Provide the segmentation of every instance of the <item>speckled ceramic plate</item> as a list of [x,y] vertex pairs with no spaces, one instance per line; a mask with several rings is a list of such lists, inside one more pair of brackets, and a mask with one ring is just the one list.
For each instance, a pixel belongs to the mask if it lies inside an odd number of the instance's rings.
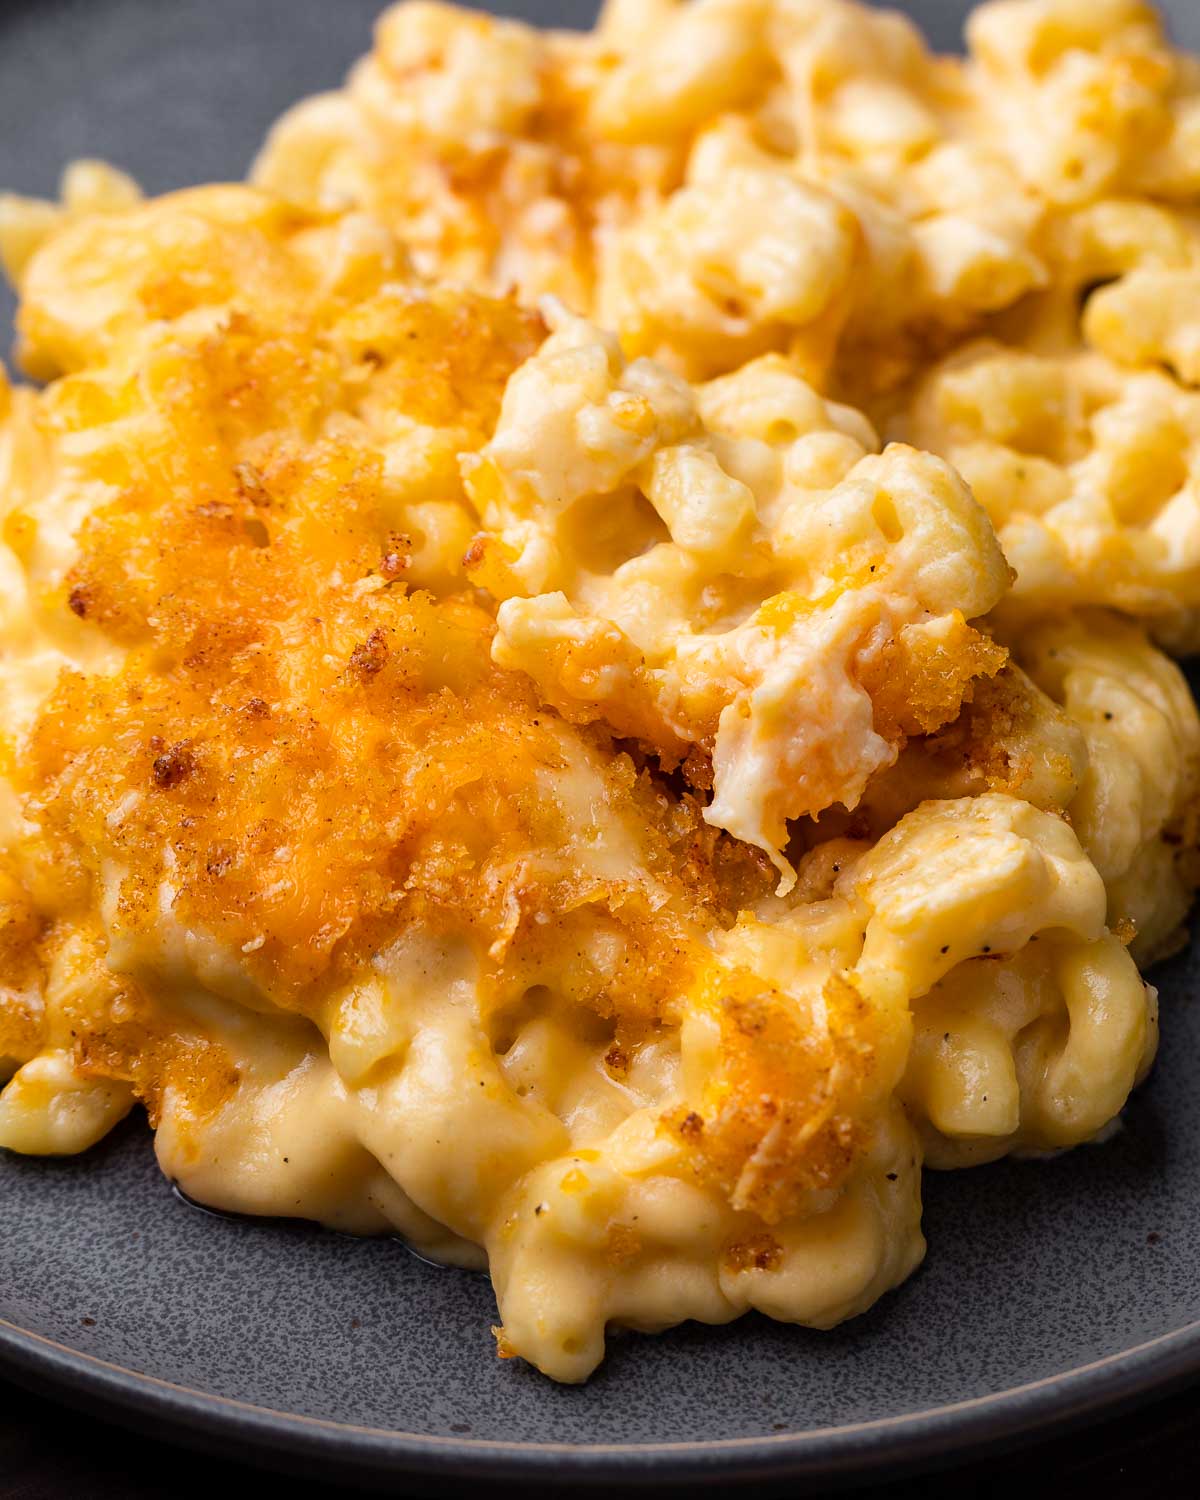
[[[1200,954],[1189,954],[1162,971],[1163,1057],[1110,1143],[1044,1164],[1008,1163],[955,1176],[926,1176],[927,1265],[863,1319],[824,1336],[750,1319],[720,1330],[690,1326],[658,1339],[613,1338],[608,1363],[586,1388],[557,1388],[520,1364],[498,1364],[488,1329],[495,1311],[487,1279],[425,1265],[395,1243],[356,1241],[307,1227],[222,1219],[185,1205],[157,1174],[144,1124],[132,1122],[83,1160],[45,1163],[0,1155],[0,1363],[8,1373],[141,1426],[298,1469],[374,1477],[457,1475],[580,1484],[783,1479],[810,1485],[1023,1439],[1130,1404],[1200,1373],[1200,1122],[1195,1083],[1200,1050]],[[62,162],[82,154],[107,154],[156,189],[241,174],[267,124],[293,98],[334,82],[366,44],[374,0],[0,0],[0,184],[49,192]],[[953,45],[963,7],[959,0],[912,5],[942,46]],[[592,7],[547,0],[517,8],[541,21],[586,21]],[[1180,37],[1200,46],[1200,6],[1176,0]]]

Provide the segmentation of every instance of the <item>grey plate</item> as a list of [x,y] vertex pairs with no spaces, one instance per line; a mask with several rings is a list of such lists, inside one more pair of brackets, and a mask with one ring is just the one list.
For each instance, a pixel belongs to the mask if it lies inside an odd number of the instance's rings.
[[[1199,959],[1190,954],[1162,971],[1164,1056],[1114,1141],[1044,1164],[1013,1163],[925,1181],[929,1260],[918,1276],[861,1320],[825,1336],[748,1319],[720,1331],[692,1326],[657,1339],[613,1338],[609,1362],[587,1388],[556,1388],[524,1367],[496,1363],[488,1330],[495,1309],[486,1279],[424,1265],[394,1243],[354,1241],[306,1227],[227,1220],[190,1209],[159,1178],[144,1127],[133,1123],[83,1160],[47,1163],[0,1156],[0,1361],[9,1373],[144,1427],[295,1468],[375,1477],[451,1474],[586,1484],[782,1478],[815,1484],[1023,1439],[1144,1398],[1200,1373],[1200,1121],[1194,1082],[1200,1052]],[[372,0],[48,0],[0,5],[0,183],[47,192],[62,162],[80,153],[105,154],[131,167],[152,190],[241,173],[266,125],[293,97],[333,82],[366,43]],[[960,3],[919,5],[944,44],[952,44]],[[542,1],[540,19],[581,20],[590,8]],[[1176,11],[1200,44],[1200,13],[1181,0]]]

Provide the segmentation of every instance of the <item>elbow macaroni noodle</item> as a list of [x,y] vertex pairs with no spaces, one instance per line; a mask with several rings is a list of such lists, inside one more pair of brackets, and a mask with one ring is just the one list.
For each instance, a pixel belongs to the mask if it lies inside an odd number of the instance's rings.
[[913,346],[950,334],[1045,282],[1045,269],[1033,245],[1040,204],[1007,160],[972,127],[973,91],[953,66],[929,56],[910,22],[847,0],[702,0],[647,8],[610,5],[593,36],[543,33],[430,2],[398,6],[379,25],[375,52],[355,69],[345,91],[303,104],[276,127],[255,171],[261,185],[304,201],[358,205],[398,226],[425,271],[469,277],[499,291],[513,285],[528,299],[552,292],[615,327],[634,354],[654,353],[693,378],[719,373],[761,352],[792,352],[814,373],[832,363],[843,334],[860,381],[888,383]]
[[823,1329],[868,1308],[921,1261],[921,1171],[1059,1151],[1108,1132],[1155,1057],[1158,996],[1139,971],[1180,945],[1199,872],[1200,718],[1170,650],[1198,641],[1199,63],[1174,53],[1141,0],[994,0],[975,11],[966,60],[933,57],[904,18],[845,0],[609,0],[593,34],[550,33],[421,0],[388,11],[344,90],[299,104],[271,133],[249,187],[206,187],[145,202],[129,178],[96,162],[69,168],[58,205],[0,197],[0,260],[20,290],[19,360],[43,389],[0,381],[0,1146],[38,1156],[82,1152],[144,1105],[164,1173],[206,1205],[402,1236],[428,1256],[490,1271],[499,1305],[498,1352],[576,1382],[602,1359],[607,1328],[727,1322],[747,1310]]
[[1087,765],[1068,809],[1074,828],[1107,884],[1109,927],[1133,932],[1131,951],[1140,962],[1152,962],[1179,947],[1197,876],[1193,867],[1200,764],[1200,719],[1183,675],[1133,624],[1109,615],[1084,614],[1064,619],[1048,619],[1026,630],[1016,641],[1016,653],[1039,683],[1083,730],[1087,745]]
[[1200,399],[1160,372],[1123,370],[1097,353],[1051,354],[988,343],[968,345],[926,376],[907,411],[894,424],[897,435],[942,454],[960,471],[991,518],[1016,577],[1013,595],[1002,607],[1006,618],[1020,619],[1065,606],[1106,605],[1146,619],[1167,641],[1189,641],[1195,636],[1200,587],[1200,507],[1193,470]]
[[[781,852],[789,820],[858,801],[870,776],[893,760],[906,734],[929,732],[955,716],[975,674],[996,672],[1004,654],[963,620],[985,614],[1008,585],[1007,569],[984,517],[951,470],[936,460],[898,446],[874,456],[875,437],[857,414],[826,404],[776,355],[693,394],[683,382],[642,359],[626,364],[617,343],[580,320],[552,316],[553,335],[508,384],[495,436],[464,469],[485,529],[474,574],[502,599],[493,654],[499,665],[526,670],[548,701],[571,719],[605,719],[618,733],[643,737],[669,762],[703,753],[712,763],[693,772],[714,786],[706,819],[769,853],[787,883],[793,876]],[[598,516],[617,533],[611,569],[597,544]]]

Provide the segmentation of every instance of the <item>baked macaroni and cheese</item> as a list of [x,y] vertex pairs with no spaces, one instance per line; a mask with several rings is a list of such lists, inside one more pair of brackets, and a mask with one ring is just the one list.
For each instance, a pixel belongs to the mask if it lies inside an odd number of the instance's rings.
[[165,1173],[201,1204],[400,1236],[426,1256],[490,1270],[499,1307],[496,1348],[565,1381],[587,1378],[610,1329],[728,1321],[747,1309],[823,1329],[867,1308],[921,1262],[921,1171],[1059,1151],[1108,1133],[1157,1051],[1158,998],[1143,970],[1182,943],[1199,869],[1200,718],[1171,650],[1197,637],[1200,577],[1194,301],[1200,65],[1171,52],[1151,11],[1132,0],[994,0],[975,14],[966,61],[933,57],[903,17],[837,0],[610,0],[593,34],[557,34],[417,0],[390,10],[345,90],[301,105],[274,130],[248,186],[207,186],[149,201],[115,168],[75,163],[57,204],[0,198],[0,258],[20,291],[17,361],[35,383],[0,382],[0,1147],[36,1155],[83,1152],[142,1105]]

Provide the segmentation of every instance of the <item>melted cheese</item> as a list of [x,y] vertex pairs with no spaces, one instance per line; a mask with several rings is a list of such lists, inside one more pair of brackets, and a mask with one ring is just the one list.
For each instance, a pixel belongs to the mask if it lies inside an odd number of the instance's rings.
[[207,188],[143,204],[129,179],[90,163],[68,173],[60,206],[0,199],[0,256],[21,284],[21,358],[47,389],[0,388],[0,1142],[31,1154],[82,1151],[141,1101],[165,1172],[202,1203],[403,1236],[429,1256],[490,1269],[500,1307],[499,1348],[567,1381],[589,1375],[613,1323],[648,1330],[747,1311],[825,1328],[866,1308],[920,1262],[920,1169],[1060,1149],[1105,1132],[1155,1055],[1157,999],[1134,965],[1174,943],[1195,881],[1197,716],[1179,675],[1134,625],[1075,605],[1119,606],[1178,643],[1193,634],[1195,77],[1135,0],[1000,0],[978,14],[966,63],[933,59],[904,20],[837,0],[618,4],[590,36],[552,35],[431,3],[396,8],[345,91],[304,105],[275,132],[257,172],[266,189]]

